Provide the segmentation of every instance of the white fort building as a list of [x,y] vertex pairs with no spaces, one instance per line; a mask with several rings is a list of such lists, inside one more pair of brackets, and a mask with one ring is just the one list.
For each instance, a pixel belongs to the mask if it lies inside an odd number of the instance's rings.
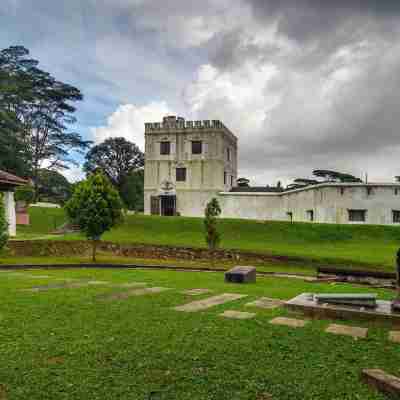
[[203,216],[206,204],[215,196],[222,207],[222,217],[247,219],[335,223],[400,224],[400,183],[349,183],[327,182],[292,190],[277,191],[267,187],[250,188],[236,187],[238,150],[237,137],[219,120],[187,121],[180,117],[168,116],[161,122],[145,123],[145,164],[144,205],[146,214],[163,215]]

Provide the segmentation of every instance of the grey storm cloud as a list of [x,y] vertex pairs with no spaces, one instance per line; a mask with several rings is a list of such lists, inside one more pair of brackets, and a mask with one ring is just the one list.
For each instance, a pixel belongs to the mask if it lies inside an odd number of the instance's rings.
[[[220,118],[239,136],[241,173],[253,178],[259,184],[306,175],[314,168],[335,168],[357,173],[368,169],[378,179],[389,180],[400,173],[396,151],[400,152],[400,93],[400,1],[376,0],[204,0],[172,0],[158,1],[136,0],[40,0],[3,0],[0,4],[0,47],[22,43],[55,75],[80,87],[87,98],[81,108],[80,120],[88,131],[91,126],[105,126],[107,118],[122,104],[146,105],[162,100],[185,117]],[[263,75],[271,66],[275,72],[265,80]],[[214,75],[204,77],[205,65]]]
[[[255,25],[261,26],[276,25],[275,36],[287,41],[292,47],[292,52],[281,46],[279,41],[258,42],[253,40],[252,34],[243,27],[221,33],[210,53],[210,61],[222,71],[234,71],[250,61],[259,66],[271,63],[277,66],[280,72],[277,77],[270,80],[264,89],[266,93],[280,95],[279,105],[268,110],[262,127],[258,132],[242,132],[241,160],[244,171],[260,176],[273,177],[307,174],[314,168],[349,168],[351,173],[371,169],[372,175],[380,179],[390,180],[400,169],[393,149],[400,151],[400,116],[399,112],[400,100],[398,89],[400,82],[400,48],[398,44],[400,37],[400,1],[316,1],[310,0],[298,1],[282,0],[278,2],[262,0],[245,0],[251,7]],[[213,108],[219,109],[214,100]]]

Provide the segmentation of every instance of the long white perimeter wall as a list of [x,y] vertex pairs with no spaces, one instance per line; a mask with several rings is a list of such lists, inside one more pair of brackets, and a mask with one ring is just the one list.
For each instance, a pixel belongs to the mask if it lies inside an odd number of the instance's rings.
[[294,221],[310,222],[310,211],[313,211],[314,222],[329,223],[349,223],[349,210],[366,210],[366,224],[393,224],[393,211],[400,211],[400,184],[381,184],[377,185],[353,184],[346,185],[332,184],[325,184],[283,193],[259,193],[225,192],[217,194],[222,210],[222,217],[231,218],[240,218],[262,220],[290,220],[290,212]]

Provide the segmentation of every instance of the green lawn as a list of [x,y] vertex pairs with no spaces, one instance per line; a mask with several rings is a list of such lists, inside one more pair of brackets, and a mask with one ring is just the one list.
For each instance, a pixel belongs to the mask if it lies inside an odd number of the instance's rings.
[[66,219],[63,209],[55,208],[50,208],[32,207],[29,209],[30,219],[30,226],[17,226],[18,239],[28,239],[41,237],[49,234],[56,229],[65,223]]
[[[338,225],[277,222],[268,222],[245,220],[221,219],[219,224],[222,235],[221,247],[281,255],[296,256],[302,258],[307,262],[315,261],[321,263],[343,264],[350,266],[365,266],[379,269],[394,270],[394,256],[397,249],[400,245],[400,227],[388,226],[358,225]],[[205,246],[203,234],[203,220],[199,218],[171,217],[161,217],[137,215],[127,217],[123,225],[104,235],[102,239],[120,243],[139,243],[203,247]],[[53,230],[56,225],[60,225],[65,220],[61,209],[36,209],[31,209],[31,227],[18,227],[18,238],[42,238]],[[82,239],[80,235],[50,236],[51,239],[67,239],[71,240]]]
[[[311,321],[303,328],[296,329],[268,324],[272,317],[286,314],[285,309],[269,310],[251,309],[243,305],[261,296],[288,299],[302,292],[367,292],[366,288],[344,285],[312,284],[293,279],[273,278],[259,278],[256,284],[244,285],[224,284],[222,273],[203,273],[162,271],[81,269],[77,270],[47,270],[25,271],[20,274],[0,273],[0,290],[2,297],[0,304],[0,398],[9,400],[84,399],[124,399],[147,400],[165,399],[228,400],[302,399],[383,400],[383,396],[370,389],[359,380],[362,368],[381,368],[393,374],[400,375],[400,346],[387,341],[388,327],[351,322],[369,328],[368,338],[360,340],[324,333],[329,321]],[[109,302],[99,301],[98,295],[125,290],[108,285],[68,289],[54,289],[37,293],[19,291],[36,285],[53,283],[66,278],[102,280],[112,283],[145,282],[150,286],[160,286],[172,288],[166,292]],[[196,313],[177,312],[171,308],[209,295],[191,298],[180,293],[181,289],[208,288],[215,294],[227,292],[248,294],[247,298]],[[228,309],[257,312],[256,318],[249,320],[228,320],[217,315]],[[390,299],[393,292],[377,290],[380,297]],[[31,275],[43,275],[35,279]]]

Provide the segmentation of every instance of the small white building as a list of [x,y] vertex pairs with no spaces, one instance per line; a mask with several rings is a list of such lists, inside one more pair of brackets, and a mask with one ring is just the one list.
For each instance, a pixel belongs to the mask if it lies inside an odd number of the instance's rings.
[[3,195],[3,199],[5,207],[5,211],[6,217],[8,224],[9,236],[16,236],[16,214],[14,196],[14,191],[17,186],[21,186],[29,183],[25,180],[16,176],[1,170],[0,171],[0,191]]
[[181,117],[169,116],[158,122],[145,124],[145,169],[144,202],[145,214],[166,215],[203,216],[206,204],[215,196],[219,201],[222,209],[222,217],[231,218],[330,223],[339,223],[396,224],[400,223],[400,183],[347,183],[327,182],[291,190],[277,191],[267,187],[257,188],[236,187],[238,149],[236,136],[220,121],[186,121]]

